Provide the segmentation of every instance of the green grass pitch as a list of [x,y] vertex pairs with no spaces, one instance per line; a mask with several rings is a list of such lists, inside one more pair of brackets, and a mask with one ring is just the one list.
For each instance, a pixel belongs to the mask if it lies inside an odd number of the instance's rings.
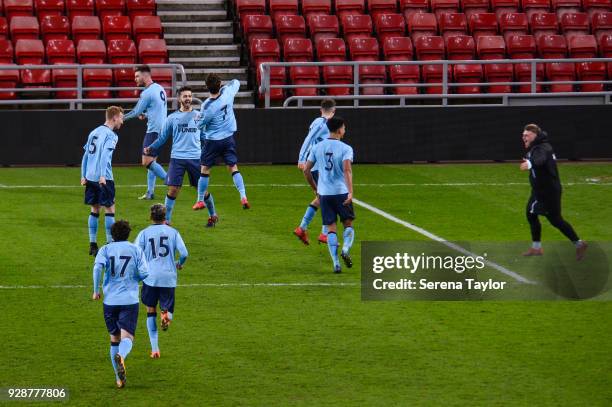
[[[391,302],[361,302],[359,245],[362,240],[421,240],[427,238],[356,205],[354,268],[334,276],[326,247],[313,244],[306,248],[292,234],[312,196],[296,166],[241,166],[252,210],[243,211],[227,170],[215,167],[210,184],[221,220],[215,229],[205,229],[206,211],[192,212],[195,189],[185,188],[176,202],[173,223],[185,239],[191,256],[179,276],[179,286],[174,325],[160,336],[161,359],[152,361],[142,306],[134,347],[127,361],[127,387],[117,391],[108,354],[109,341],[102,316],[102,304],[91,300],[92,260],[87,254],[87,206],[83,205],[78,168],[0,169],[0,305],[4,337],[0,359],[0,387],[64,387],[70,390],[70,404],[87,406],[107,405],[288,406],[608,406],[612,405],[612,301]],[[355,197],[449,240],[528,241],[530,232],[523,213],[529,190],[526,174],[518,171],[517,164],[466,165],[356,165],[354,169]],[[559,165],[564,189],[564,215],[586,240],[612,241],[612,164],[568,164]],[[144,192],[145,171],[135,168],[115,168],[117,217],[128,219],[133,227],[132,238],[148,224],[148,202],[135,199]],[[543,242],[565,239],[543,219]],[[309,230],[314,240],[321,224],[319,213]],[[162,202],[166,187],[157,185],[157,200]],[[268,283],[298,283],[273,287]],[[599,185],[585,182],[597,177]],[[99,241],[103,241],[103,227],[99,229]]]

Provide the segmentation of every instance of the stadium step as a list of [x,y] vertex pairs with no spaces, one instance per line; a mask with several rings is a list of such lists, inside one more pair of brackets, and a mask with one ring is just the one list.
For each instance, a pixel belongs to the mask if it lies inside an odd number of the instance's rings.
[[227,16],[227,12],[224,10],[216,10],[194,11],[174,11],[160,11],[156,14],[161,18],[162,22],[177,22],[200,21],[218,21],[225,20]]
[[180,64],[187,68],[188,67],[200,67],[204,66],[211,67],[236,67],[240,66],[240,57],[176,57],[172,57],[168,59],[170,63],[175,63]]
[[187,33],[192,34],[232,34],[233,30],[232,21],[217,21],[195,22],[189,22],[162,22],[164,33],[171,34],[183,34]]
[[158,12],[161,11],[177,11],[181,10],[186,11],[221,10],[225,10],[226,4],[226,0],[157,0],[156,3]]
[[[187,85],[193,88],[195,92],[197,92],[201,89],[204,89],[206,85],[204,80],[199,81],[189,80],[191,81],[187,81]],[[245,80],[240,80],[241,88],[240,86],[240,91],[243,92],[248,91],[247,87],[249,83]],[[234,77],[233,77],[230,79],[238,79]]]
[[246,82],[248,78],[248,71],[246,67],[242,67],[238,68],[195,68],[197,69],[190,68],[186,68],[185,70],[189,81],[199,81],[203,82],[208,74],[213,73],[217,74],[224,81],[233,79],[237,79],[242,82]]
[[192,44],[202,45],[203,44],[233,44],[233,34],[230,33],[226,34],[182,34],[164,34],[164,38],[169,45]]
[[[239,91],[235,98],[235,102],[234,107],[238,108],[242,108],[253,107],[253,91]],[[200,92],[195,89],[196,91],[193,92],[193,96],[203,101],[210,96],[208,92]]]
[[235,44],[229,45],[168,45],[169,56],[172,58],[177,57],[196,57],[204,55],[208,57],[235,57],[239,55],[239,45]]

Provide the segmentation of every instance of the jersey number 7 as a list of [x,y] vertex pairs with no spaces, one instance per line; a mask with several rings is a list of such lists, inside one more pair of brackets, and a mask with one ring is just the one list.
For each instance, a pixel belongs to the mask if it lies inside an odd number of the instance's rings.
[[[122,264],[120,273],[119,274],[120,277],[123,277],[128,264],[132,257],[130,256],[119,256],[120,260],[123,260],[123,264]],[[113,278],[116,274],[115,267],[116,263],[115,256],[111,256],[110,258],[111,268],[111,275]]]

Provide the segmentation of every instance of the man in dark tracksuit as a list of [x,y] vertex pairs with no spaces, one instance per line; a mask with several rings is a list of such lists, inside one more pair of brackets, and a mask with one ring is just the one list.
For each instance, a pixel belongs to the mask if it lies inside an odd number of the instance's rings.
[[532,247],[522,255],[529,256],[538,256],[544,254],[541,245],[541,226],[538,216],[543,214],[551,224],[562,232],[567,238],[573,242],[576,248],[576,259],[581,261],[587,248],[587,244],[580,239],[570,224],[564,220],[561,214],[561,199],[562,189],[558,173],[555,156],[551,145],[548,141],[547,134],[534,124],[528,124],[524,129],[522,137],[525,147],[528,151],[526,157],[520,166],[521,170],[530,172],[529,178],[532,190],[526,209],[527,219],[530,225],[532,238]]

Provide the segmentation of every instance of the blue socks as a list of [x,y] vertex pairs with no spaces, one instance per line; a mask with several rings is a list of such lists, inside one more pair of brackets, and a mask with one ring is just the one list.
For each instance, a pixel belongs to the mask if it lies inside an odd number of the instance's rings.
[[214,203],[214,200],[211,194],[210,193],[206,193],[204,197],[204,201],[206,205],[208,210],[209,216],[212,216],[216,214]]
[[337,234],[334,232],[329,232],[328,235],[328,241],[327,245],[334,264],[334,267],[339,267],[340,265],[338,255],[338,241]]
[[232,175],[233,181],[235,186],[240,194],[241,199],[247,198],[246,197],[246,193],[243,178],[239,171],[236,171],[232,173]]
[[148,170],[147,175],[147,194],[153,194],[155,189],[155,185],[156,177],[160,178],[161,180],[165,180],[166,176],[166,172],[160,164],[154,161],[147,166]]
[[152,195],[154,194],[156,178],[155,174],[150,170],[148,170],[147,173],[147,193],[148,195]]
[[117,373],[117,367],[114,359],[115,355],[119,352],[119,342],[111,342],[110,345],[110,357],[117,381],[119,379]]
[[118,352],[124,360],[125,359],[126,359],[132,348],[133,343],[131,339],[127,338],[123,338],[119,344],[118,348]]
[[207,189],[208,189],[209,179],[209,174],[207,174],[201,173],[201,177],[199,178],[198,185],[198,202],[204,200],[204,196]]
[[169,224],[171,221],[172,213],[176,198],[177,197],[172,197],[168,195],[167,195],[165,200],[166,212],[166,219]]
[[306,230],[313,219],[316,213],[317,209],[313,204],[309,205],[304,215],[301,223],[300,226],[301,229]]
[[112,242],[111,229],[112,226],[115,222],[115,217],[114,213],[106,213],[105,216],[105,226],[107,242],[108,243]]
[[348,253],[353,244],[354,238],[354,230],[352,227],[348,227],[344,229],[343,238],[343,245],[342,252],[344,253]]
[[98,224],[99,214],[91,212],[88,218],[89,240],[92,243],[97,242],[97,236]]
[[158,332],[156,322],[157,312],[147,313],[147,328],[150,340],[151,346],[152,351],[159,351],[158,340]]

